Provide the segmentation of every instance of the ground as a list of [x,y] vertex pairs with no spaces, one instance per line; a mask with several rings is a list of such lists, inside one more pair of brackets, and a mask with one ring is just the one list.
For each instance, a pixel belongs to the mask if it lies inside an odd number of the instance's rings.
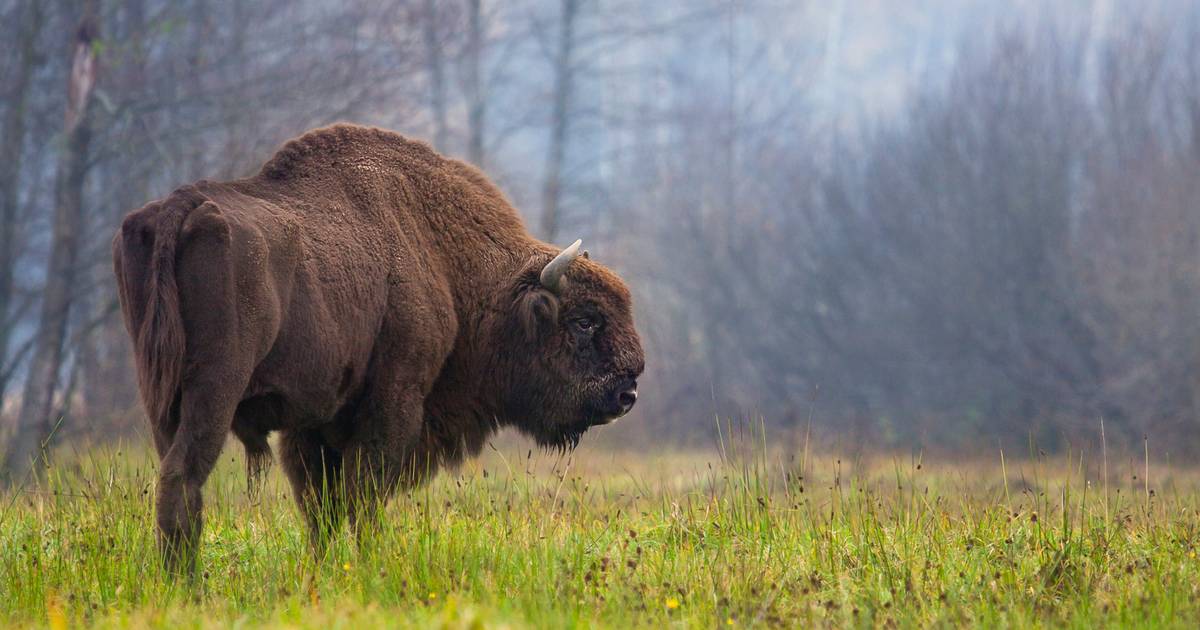
[[152,531],[153,466],[144,446],[122,446],[59,454],[36,486],[0,495],[0,624],[8,626],[191,627],[265,626],[274,627],[720,627],[1199,626],[1200,622],[1200,471],[1141,459],[1095,457],[1078,454],[945,461],[915,453],[847,457],[762,444],[648,453],[596,447],[586,441],[572,456],[529,452],[515,440],[391,503],[375,531],[360,541],[346,531],[322,560],[314,560],[282,477],[273,471],[256,494],[249,496],[239,454],[226,457],[206,488],[208,507],[200,574],[193,585],[160,572]]

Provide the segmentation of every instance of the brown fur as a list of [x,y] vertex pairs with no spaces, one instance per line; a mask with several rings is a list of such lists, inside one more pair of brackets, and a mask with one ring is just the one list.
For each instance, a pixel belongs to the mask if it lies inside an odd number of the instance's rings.
[[585,429],[622,413],[614,404],[643,370],[643,355],[632,320],[629,292],[618,277],[589,259],[575,259],[556,293],[541,287],[537,275],[558,250],[530,237],[512,206],[484,175],[467,164],[440,156],[425,145],[383,130],[338,125],[313,131],[287,143],[254,177],[228,182],[197,182],[129,214],[113,242],[113,255],[124,318],[135,347],[140,386],[161,461],[157,508],[160,537],[169,561],[192,566],[200,528],[201,490],[230,430],[242,441],[255,469],[269,456],[268,433],[282,431],[280,458],[317,541],[345,513],[368,509],[398,485],[419,482],[440,467],[478,453],[488,436],[500,426],[514,425],[547,447],[573,447]]

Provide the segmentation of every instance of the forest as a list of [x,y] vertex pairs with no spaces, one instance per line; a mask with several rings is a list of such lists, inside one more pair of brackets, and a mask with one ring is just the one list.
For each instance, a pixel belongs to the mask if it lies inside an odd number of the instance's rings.
[[191,181],[251,175],[284,141],[314,127],[345,120],[393,129],[476,164],[498,182],[538,237],[561,246],[583,237],[593,257],[618,270],[631,286],[648,359],[640,406],[605,439],[628,444],[711,444],[723,419],[743,419],[779,432],[808,431],[863,448],[1067,449],[1097,441],[1103,423],[1109,443],[1185,455],[1200,449],[1200,211],[1200,7],[1190,2],[1017,3],[1004,12],[985,2],[925,2],[884,18],[875,3],[706,0],[662,4],[619,0],[290,0],[0,0],[0,441],[8,464],[54,448],[140,438],[145,430],[114,285],[109,241],[124,214]]

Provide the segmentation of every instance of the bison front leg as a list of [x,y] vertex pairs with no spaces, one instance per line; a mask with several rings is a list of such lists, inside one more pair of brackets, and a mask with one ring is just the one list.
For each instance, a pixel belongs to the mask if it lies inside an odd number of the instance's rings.
[[307,521],[312,547],[318,558],[322,557],[330,539],[338,529],[345,514],[345,479],[343,473],[343,456],[328,445],[317,431],[296,430],[284,433],[281,445],[281,456],[282,466],[291,483],[295,499]]
[[196,559],[202,526],[202,488],[218,460],[236,408],[236,396],[220,394],[221,388],[195,384],[184,387],[180,404],[180,422],[161,459],[156,500],[156,516],[159,542],[165,565],[169,571],[191,575],[195,572]]
[[360,543],[371,532],[377,529],[379,511],[399,485],[410,483],[413,478],[413,455],[417,450],[424,407],[418,394],[409,392],[386,395],[377,392],[362,408],[358,426],[362,428],[359,437],[344,456],[349,520],[351,527]]

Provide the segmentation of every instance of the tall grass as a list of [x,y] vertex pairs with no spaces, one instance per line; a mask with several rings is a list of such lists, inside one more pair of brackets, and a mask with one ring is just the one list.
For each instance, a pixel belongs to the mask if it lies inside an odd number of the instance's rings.
[[143,448],[100,449],[59,459],[35,484],[0,497],[0,623],[11,625],[171,626],[222,627],[233,624],[309,627],[344,626],[736,627],[755,626],[1195,626],[1200,625],[1198,540],[1200,536],[1200,471],[1155,465],[1148,456],[1108,479],[1108,460],[1090,462],[1079,455],[938,462],[917,454],[845,458],[779,448],[760,436],[739,439],[726,430],[721,447],[709,452],[638,454],[587,448],[562,458],[507,446],[392,501],[370,534],[359,540],[345,530],[333,540],[326,558],[313,559],[301,521],[280,474],[272,470],[259,493],[248,494],[240,456],[226,457],[206,487],[206,523],[197,584],[172,580],[160,570],[152,531],[153,462]]

